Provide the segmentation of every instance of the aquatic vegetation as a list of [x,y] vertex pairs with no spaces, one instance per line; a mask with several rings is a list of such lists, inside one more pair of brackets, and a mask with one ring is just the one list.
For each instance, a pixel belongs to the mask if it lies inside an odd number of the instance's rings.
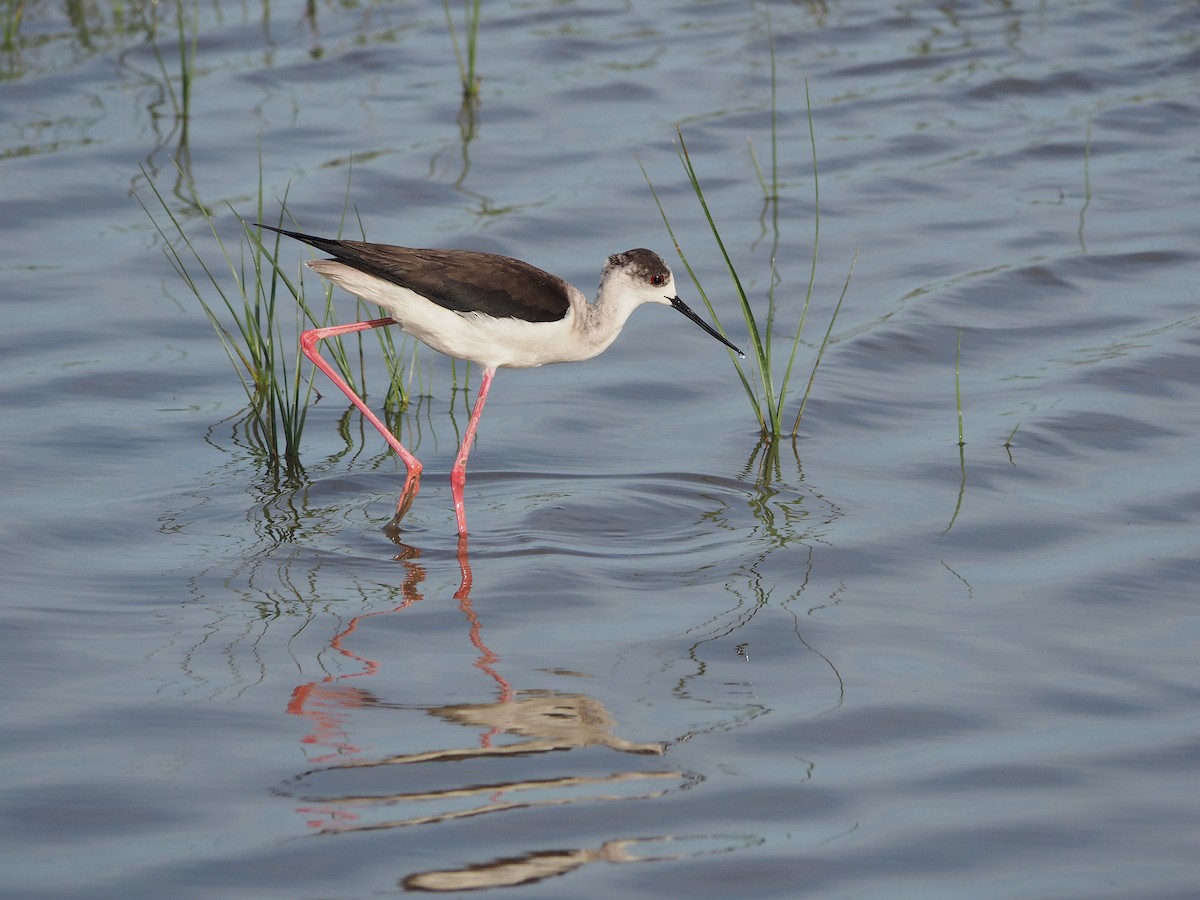
[[[751,152],[767,206],[771,209],[776,242],[771,255],[771,275],[766,294],[766,311],[761,320],[747,293],[710,208],[680,127],[676,126],[676,149],[682,166],[704,215],[710,231],[728,271],[750,338],[751,348],[750,361],[745,365],[731,352],[731,357],[747,396],[764,440],[777,441],[785,434],[785,409],[791,377],[814,290],[820,233],[819,175],[811,105],[806,81],[805,90],[813,165],[814,231],[809,279],[782,375],[776,380],[772,344],[778,310],[775,291],[779,281],[775,266],[775,250],[778,246],[777,209],[779,194],[775,105],[775,68],[773,48],[771,54],[771,143],[772,151],[771,180],[768,184],[751,146]],[[788,433],[795,438],[822,357],[829,344],[833,327],[846,294],[857,257],[856,253],[822,341],[819,346],[799,409]],[[644,167],[643,171],[664,222],[687,271],[718,329],[724,334],[724,329],[704,287],[679,243],[663,205]]]
[[186,124],[190,117],[191,103],[199,29],[198,9],[194,3],[189,17],[182,0],[176,0],[175,6],[176,26],[176,49],[178,57],[178,77],[173,77],[157,38],[157,4],[142,10],[146,31],[162,76],[162,81],[176,119]]
[[[212,264],[147,172],[143,171],[158,206],[155,212],[137,197],[162,239],[167,258],[209,320],[241,382],[248,404],[243,424],[247,442],[270,464],[300,470],[299,446],[313,389],[306,377],[297,334],[307,327],[327,327],[335,322],[331,288],[324,291],[322,304],[309,303],[300,274],[290,274],[280,262],[281,242],[278,234],[264,242],[264,230],[248,223],[230,204],[225,207],[241,224],[246,243],[233,248],[222,238],[212,211],[201,200],[193,181],[179,170],[194,207],[216,243],[216,256]],[[400,351],[389,329],[376,329],[391,376],[384,401],[385,417],[391,422],[408,405],[409,395],[399,374]],[[341,375],[361,394],[366,394],[365,356],[360,333],[357,338],[357,374],[342,339],[327,342],[329,355]],[[266,218],[260,157],[259,187],[254,222]],[[275,218],[278,225],[290,224],[285,195]],[[281,306],[281,298],[290,298],[295,307]],[[410,381],[415,367],[415,355],[409,373]]]
[[464,9],[465,53],[460,47],[458,35],[450,8],[449,0],[443,0],[447,24],[451,39],[460,76],[464,101],[478,97],[480,77],[476,72],[477,44],[481,10],[481,0],[464,0]]
[[960,365],[962,334],[962,329],[958,329],[957,337],[954,374],[955,376],[955,388],[958,429],[958,444],[960,448],[965,446],[962,400],[960,377]]

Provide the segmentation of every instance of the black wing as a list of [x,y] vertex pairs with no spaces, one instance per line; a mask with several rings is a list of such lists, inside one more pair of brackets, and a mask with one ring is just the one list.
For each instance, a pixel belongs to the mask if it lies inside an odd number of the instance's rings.
[[510,317],[532,322],[547,322],[561,320],[568,312],[570,287],[564,280],[522,261],[496,254],[461,250],[418,249],[356,241],[328,239],[262,225],[267,229],[307,243],[351,267],[412,290],[442,307],[458,312],[476,312],[499,318]]

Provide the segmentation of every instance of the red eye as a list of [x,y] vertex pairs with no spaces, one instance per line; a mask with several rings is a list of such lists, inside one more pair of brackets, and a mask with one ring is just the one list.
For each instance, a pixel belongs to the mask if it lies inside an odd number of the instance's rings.
[[664,276],[660,274],[652,274],[649,279],[651,285],[657,287],[662,286],[666,280]]

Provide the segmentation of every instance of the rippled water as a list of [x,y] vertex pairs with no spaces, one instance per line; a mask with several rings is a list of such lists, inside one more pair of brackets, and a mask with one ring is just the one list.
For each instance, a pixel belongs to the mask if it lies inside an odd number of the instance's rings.
[[[1196,889],[1200,483],[1198,4],[1177,3],[772,4],[485,4],[479,47],[481,102],[475,122],[461,118],[459,81],[442,4],[197,6],[197,61],[187,130],[174,115],[176,8],[27,5],[3,52],[0,163],[4,292],[0,393],[4,472],[0,655],[3,665],[0,891],[11,897],[341,897],[490,888],[524,896],[1191,896]],[[447,476],[469,402],[443,361],[420,356],[420,401],[401,426],[427,467],[422,491],[396,544],[385,535],[403,469],[322,381],[304,433],[304,478],[274,476],[245,443],[238,380],[135,195],[154,209],[152,181],[208,258],[215,251],[187,198],[189,177],[235,248],[239,216],[257,217],[260,151],[266,216],[286,202],[307,231],[336,231],[348,201],[372,240],[493,250],[526,258],[590,290],[605,254],[633,246],[671,247],[638,165],[649,171],[684,248],[736,342],[746,341],[725,272],[670,144],[678,121],[745,287],[760,303],[778,266],[776,349],[789,343],[808,281],[814,210],[804,80],[808,80],[820,173],[820,256],[790,415],[856,250],[861,252],[796,442],[765,451],[736,376],[712,340],[668,311],[645,308],[598,361],[498,375],[467,479],[470,546],[456,542]],[[781,202],[766,208],[747,142],[770,170],[770,32],[775,39]],[[954,369],[959,339],[965,447],[958,448]]]

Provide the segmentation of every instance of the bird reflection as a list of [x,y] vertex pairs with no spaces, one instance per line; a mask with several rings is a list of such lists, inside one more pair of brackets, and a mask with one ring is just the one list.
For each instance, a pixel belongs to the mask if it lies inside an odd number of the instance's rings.
[[611,840],[594,849],[562,850],[535,852],[515,857],[506,857],[458,869],[421,872],[406,877],[401,883],[405,889],[431,892],[449,892],[524,885],[567,873],[590,862],[628,863],[680,858],[678,854],[667,856],[639,856],[631,851],[640,844],[659,842],[661,838]]
[[[416,548],[400,544],[400,552],[393,558],[402,564],[405,574],[401,587],[402,603],[391,609],[365,613],[351,619],[347,626],[331,639],[330,648],[361,666],[360,671],[343,674],[329,673],[323,680],[297,685],[286,710],[289,714],[303,716],[312,723],[313,731],[302,740],[311,747],[328,747],[327,752],[312,758],[312,762],[326,762],[358,753],[359,749],[350,739],[343,723],[347,711],[376,705],[373,693],[354,685],[353,679],[369,678],[379,671],[380,665],[377,661],[360,655],[349,648],[349,641],[361,623],[375,616],[395,614],[424,598],[417,587],[426,579],[425,569],[415,561],[421,556]],[[464,577],[459,593],[464,595],[470,585],[470,569],[466,554],[466,543],[463,539],[459,551]],[[493,673],[505,690],[511,690],[503,679]]]
[[[666,744],[633,740],[617,734],[617,721],[601,702],[583,693],[540,689],[517,690],[500,671],[501,658],[484,643],[484,624],[472,606],[473,577],[465,535],[458,542],[459,586],[454,596],[466,621],[468,638],[478,652],[473,664],[496,684],[493,701],[417,707],[444,724],[462,726],[474,734],[473,739],[396,754],[370,752],[353,740],[352,723],[356,711],[371,710],[403,713],[409,710],[376,695],[366,680],[390,664],[365,657],[351,647],[359,625],[372,616],[397,614],[421,600],[426,573],[418,549],[400,543],[395,559],[403,569],[402,602],[396,607],[357,616],[332,638],[329,646],[358,667],[355,673],[335,675],[296,687],[287,711],[306,718],[313,726],[303,741],[310,748],[321,748],[316,767],[301,774],[281,793],[304,796],[298,809],[318,836],[425,825],[514,810],[657,797],[697,781],[681,771],[623,766],[628,756],[662,758]],[[628,841],[612,840],[595,849],[536,851],[523,860],[506,859],[471,865],[462,870],[405,875],[405,886],[422,890],[465,889],[464,884],[514,884],[562,873],[590,861],[621,861]],[[595,773],[595,759],[590,757],[583,774],[573,774],[571,758],[559,757],[552,772],[542,756],[590,747],[603,747],[621,754],[609,772]],[[444,740],[445,728],[430,730]],[[430,769],[429,764],[458,763]]]

